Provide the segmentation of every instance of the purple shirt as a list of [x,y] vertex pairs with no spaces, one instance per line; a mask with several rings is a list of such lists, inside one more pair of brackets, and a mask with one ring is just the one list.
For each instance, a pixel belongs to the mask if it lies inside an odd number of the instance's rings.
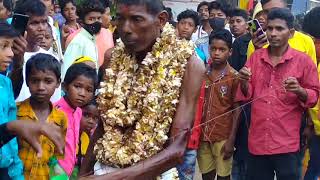
[[76,109],[72,108],[65,100],[63,96],[59,101],[55,103],[55,106],[59,109],[65,113],[68,119],[68,126],[66,134],[64,159],[58,161],[60,166],[63,168],[68,175],[72,175],[71,174],[76,163],[77,158],[76,157],[76,150],[79,139],[80,123],[82,116],[82,112],[81,108],[77,107]]

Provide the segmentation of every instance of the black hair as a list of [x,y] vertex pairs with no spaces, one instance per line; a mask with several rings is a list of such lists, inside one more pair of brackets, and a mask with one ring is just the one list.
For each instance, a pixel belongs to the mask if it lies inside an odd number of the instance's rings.
[[61,9],[61,13],[63,13],[63,10],[68,3],[72,3],[75,7],[76,5],[75,0],[60,0],[59,3],[59,5]]
[[209,8],[209,2],[205,1],[203,1],[200,3],[199,4],[197,7],[197,12],[199,12],[200,8],[203,6],[208,6]]
[[27,61],[26,66],[26,73],[25,71],[26,77],[26,81],[28,84],[29,78],[29,77],[31,74],[32,69],[34,70],[43,71],[47,70],[52,71],[55,75],[58,81],[62,80],[61,79],[61,65],[57,59],[51,55],[42,53],[40,53],[33,56]]
[[166,9],[163,8],[165,8],[161,0],[118,0],[117,4],[134,5],[144,5],[149,13],[156,15],[162,11]]
[[16,13],[23,14],[27,15],[42,16],[46,15],[46,7],[44,3],[42,1],[38,0],[20,0],[16,3],[16,7],[14,11]]
[[72,65],[68,68],[68,69],[65,76],[64,80],[64,84],[67,85],[68,85],[73,82],[76,78],[82,75],[88,78],[93,80],[94,84],[94,89],[96,89],[98,85],[98,76],[96,70],[89,66],[84,63],[77,63]]
[[4,20],[0,20],[0,37],[6,37],[13,38],[19,36],[18,32],[13,28],[14,27],[10,25]]
[[285,8],[273,8],[268,14],[268,21],[271,20],[280,19],[285,21],[289,29],[292,29],[294,26],[294,17],[289,9]]
[[87,106],[93,105],[94,106],[98,106],[97,102],[95,98],[94,98],[86,104],[83,108],[85,108]]
[[[260,1],[262,5],[263,6],[273,0],[262,0]],[[277,0],[283,2],[285,4],[286,4],[288,3],[284,0]]]
[[320,19],[320,7],[316,7],[314,8],[306,14],[304,18],[302,27],[303,31],[318,39],[320,38],[320,23],[315,23],[315,20]]
[[13,1],[11,0],[0,0],[0,2],[2,2],[4,7],[9,11],[12,11],[13,9]]
[[227,45],[231,50],[232,46],[232,35],[228,30],[224,29],[220,29],[220,30],[212,32],[209,37],[209,44],[211,44],[215,38],[216,39],[223,40],[225,42],[226,42]]
[[77,7],[77,15],[78,15],[80,19],[84,21],[86,15],[90,13],[91,12],[99,12],[103,14],[105,11],[105,9],[103,5],[100,1],[101,0],[86,0],[79,6],[81,7]]
[[236,9],[232,9],[230,12],[230,18],[233,17],[237,16],[241,17],[246,21],[248,21],[249,16],[248,15],[247,11],[243,10],[244,9],[234,8]]
[[216,0],[218,1],[214,1],[210,2],[209,7],[209,12],[214,9],[216,10],[220,10],[227,16],[229,16],[229,12],[231,7],[226,1],[221,1],[223,0],[220,1]]
[[100,1],[104,8],[110,7],[110,1],[108,0],[100,0]]
[[177,17],[178,22],[183,19],[185,19],[189,18],[193,19],[195,26],[196,28],[200,23],[200,19],[197,12],[187,9],[189,10],[186,10],[180,13]]
[[169,16],[168,19],[171,20],[173,19],[173,15],[172,10],[170,7],[165,7],[165,9],[167,12]]

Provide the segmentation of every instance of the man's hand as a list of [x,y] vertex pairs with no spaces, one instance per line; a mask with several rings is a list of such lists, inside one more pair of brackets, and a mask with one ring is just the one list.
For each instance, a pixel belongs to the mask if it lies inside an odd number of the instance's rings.
[[239,75],[238,76],[240,80],[240,87],[242,92],[246,97],[248,93],[248,82],[250,79],[252,75],[250,68],[244,67],[239,71]]
[[247,83],[250,79],[252,74],[250,68],[244,67],[239,71],[239,78],[242,84],[243,83]]
[[288,91],[294,93],[299,97],[299,99],[303,101],[304,103],[307,99],[307,94],[306,90],[302,87],[300,85],[298,81],[295,77],[288,77],[284,82],[284,86],[287,92]]
[[224,144],[221,149],[221,153],[223,156],[223,160],[227,160],[231,158],[234,152],[234,143],[230,142],[232,141],[227,140]]
[[39,141],[40,135],[43,135],[47,137],[54,143],[60,154],[64,154],[64,137],[62,137],[62,133],[61,129],[57,126],[52,124],[44,123],[38,123],[30,121],[18,120],[10,122],[7,125],[7,129],[14,134],[18,136],[26,141],[34,148],[37,153],[37,156],[40,157],[42,156],[42,152],[41,145]]
[[24,59],[24,53],[26,52],[27,46],[28,44],[26,40],[23,36],[18,36],[20,37],[15,38],[13,44],[12,50],[14,54],[14,66],[17,67],[21,67],[23,63]]
[[259,49],[263,48],[264,46],[268,44],[268,42],[267,37],[265,33],[262,33],[261,35],[257,35],[262,32],[260,31],[264,31],[263,30],[259,28],[256,32],[253,33],[252,40],[254,46],[256,50]]

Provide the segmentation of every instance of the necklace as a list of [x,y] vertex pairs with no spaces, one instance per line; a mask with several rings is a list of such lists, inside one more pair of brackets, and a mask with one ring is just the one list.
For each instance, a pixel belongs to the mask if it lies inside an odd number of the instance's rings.
[[161,34],[154,45],[151,52],[148,53],[143,61],[139,64],[134,56],[128,54],[123,43],[119,40],[112,54],[110,64],[110,68],[106,69],[106,77],[101,84],[100,94],[98,97],[99,108],[104,126],[105,133],[103,137],[98,140],[94,150],[98,161],[110,166],[120,168],[130,166],[140,161],[150,157],[162,150],[164,145],[168,138],[168,134],[175,114],[177,105],[179,101],[180,90],[188,58],[194,53],[194,46],[192,42],[184,40],[178,40],[175,34],[174,28],[170,25],[166,24]]

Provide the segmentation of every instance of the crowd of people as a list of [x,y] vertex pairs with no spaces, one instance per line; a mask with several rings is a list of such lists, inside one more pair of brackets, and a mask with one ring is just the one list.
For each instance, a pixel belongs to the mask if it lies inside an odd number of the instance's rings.
[[[300,29],[296,29],[295,20],[285,0],[259,0],[252,12],[230,6],[225,0],[204,1],[199,4],[196,10],[186,9],[173,20],[171,8],[164,6],[161,0],[121,0],[110,2],[106,0],[17,0],[0,0],[0,179],[24,180],[54,179],[51,159],[57,158],[57,166],[63,170],[54,174],[64,173],[70,179],[194,179],[197,161],[203,180],[274,180],[317,180],[320,176],[320,130],[319,97],[320,89],[318,64],[320,60],[320,24],[315,22],[320,18],[320,7],[313,8],[306,14]],[[28,18],[24,33],[15,25],[19,15]]]

